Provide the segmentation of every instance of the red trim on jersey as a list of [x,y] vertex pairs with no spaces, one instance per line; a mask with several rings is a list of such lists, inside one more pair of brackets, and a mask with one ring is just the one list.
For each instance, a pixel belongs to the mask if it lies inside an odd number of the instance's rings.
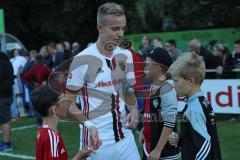
[[[86,116],[86,118],[89,118],[89,110],[88,95],[87,88],[87,84],[85,84],[85,86],[82,91],[83,95],[84,106],[83,109],[84,116]],[[83,127],[83,131],[82,135],[83,133],[82,137],[83,147],[86,147],[88,144],[88,130],[84,125]]]
[[124,135],[122,131],[121,115],[121,113],[119,109],[120,108],[119,105],[119,93],[116,98],[116,102],[117,106],[116,108],[117,114],[117,118],[118,124],[117,122],[118,126],[118,131],[119,133],[118,134],[120,135],[120,139],[123,139],[124,137]]
[[[83,100],[84,104],[83,109],[83,113],[85,117],[86,115],[85,116],[86,113],[86,108],[87,104],[86,106],[85,95],[85,87],[82,88]],[[82,133],[82,140],[83,146],[82,147],[83,149],[86,145],[85,143],[85,139],[86,133],[85,135],[86,130],[85,132],[86,128],[87,127],[83,126]]]
[[143,82],[144,68],[144,63],[143,61],[136,53],[132,48],[129,48],[130,53],[131,51],[133,61],[134,71],[136,83],[134,86],[134,90],[142,90],[143,88],[143,84],[142,86]]
[[150,95],[149,93],[146,97],[144,109],[144,136],[146,141],[145,142],[147,152],[150,153],[150,144],[151,128],[150,123],[151,119],[150,110]]
[[[87,104],[87,108],[86,115],[87,113],[87,118],[89,118],[89,101],[88,96],[89,98],[88,94],[87,83],[86,85],[86,90],[85,88],[86,92],[86,98]],[[88,129],[86,129],[86,145],[88,145]]]

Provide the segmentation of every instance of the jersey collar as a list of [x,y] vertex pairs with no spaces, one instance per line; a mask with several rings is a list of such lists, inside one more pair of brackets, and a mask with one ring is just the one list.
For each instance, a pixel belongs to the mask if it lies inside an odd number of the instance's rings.
[[188,98],[184,98],[184,100],[187,104],[188,103],[200,96],[203,96],[203,93],[204,92],[200,91],[194,94]]

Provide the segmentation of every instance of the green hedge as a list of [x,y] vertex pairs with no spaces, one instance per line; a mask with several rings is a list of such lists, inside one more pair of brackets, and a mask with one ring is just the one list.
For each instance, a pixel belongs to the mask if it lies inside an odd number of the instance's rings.
[[3,33],[4,31],[4,16],[3,11],[4,10],[0,9],[0,33]]

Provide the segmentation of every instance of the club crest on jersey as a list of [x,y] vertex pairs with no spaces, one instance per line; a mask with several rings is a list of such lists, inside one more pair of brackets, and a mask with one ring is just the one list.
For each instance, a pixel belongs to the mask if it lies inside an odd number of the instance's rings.
[[99,67],[96,73],[98,74],[99,73],[103,73],[104,71]]
[[66,151],[65,150],[63,147],[61,150],[61,154],[62,154]]
[[126,66],[124,61],[119,61],[119,66],[123,72],[124,70],[125,72]]
[[207,99],[204,99],[203,104],[205,105],[206,109],[210,103],[209,103]]

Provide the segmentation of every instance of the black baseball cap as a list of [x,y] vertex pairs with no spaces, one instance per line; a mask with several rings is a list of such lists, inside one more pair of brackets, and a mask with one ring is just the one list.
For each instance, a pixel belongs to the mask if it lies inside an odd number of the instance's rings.
[[157,47],[153,49],[149,52],[145,54],[145,56],[150,58],[156,62],[161,64],[167,67],[168,69],[173,62],[171,55],[164,49],[159,47]]

